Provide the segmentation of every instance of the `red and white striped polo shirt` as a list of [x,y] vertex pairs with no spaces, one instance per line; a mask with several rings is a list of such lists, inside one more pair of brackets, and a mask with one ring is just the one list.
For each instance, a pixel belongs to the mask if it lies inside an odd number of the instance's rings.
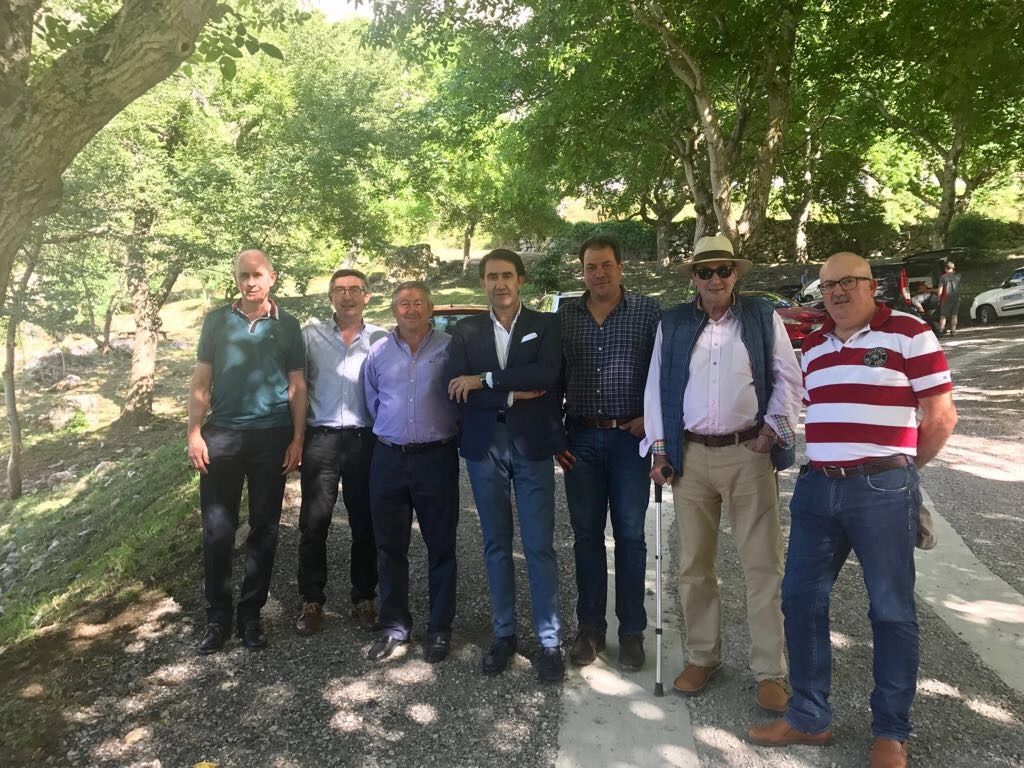
[[843,343],[834,334],[835,323],[829,317],[820,330],[810,333],[803,346],[802,363],[804,382],[803,402],[807,407],[805,427],[807,456],[812,461],[830,464],[849,465],[868,459],[901,453],[915,457],[918,438],[916,413],[919,399],[951,391],[952,385],[946,358],[936,337],[925,323],[915,316],[879,305],[870,324]]

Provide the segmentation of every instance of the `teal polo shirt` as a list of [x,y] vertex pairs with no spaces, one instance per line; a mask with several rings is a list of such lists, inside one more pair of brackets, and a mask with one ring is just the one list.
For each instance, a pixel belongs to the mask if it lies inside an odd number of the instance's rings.
[[288,395],[288,375],[289,371],[304,370],[305,357],[300,325],[296,318],[280,310],[274,302],[268,314],[251,322],[238,308],[236,303],[211,311],[205,319],[198,344],[198,360],[212,367],[211,413],[207,422],[220,427],[243,430],[288,426],[292,424]]

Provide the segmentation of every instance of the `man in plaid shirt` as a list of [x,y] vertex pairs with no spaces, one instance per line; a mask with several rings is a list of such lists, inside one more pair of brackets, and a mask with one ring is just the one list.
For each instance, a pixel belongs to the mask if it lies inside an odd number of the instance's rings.
[[629,671],[639,670],[644,664],[643,634],[647,621],[644,605],[646,561],[645,516],[648,500],[650,458],[640,456],[638,446],[644,435],[643,405],[646,376],[661,312],[658,304],[649,297],[625,291],[621,285],[623,272],[620,243],[612,236],[598,235],[581,244],[580,257],[586,291],[580,299],[559,307],[565,365],[564,375],[568,450],[556,457],[565,472],[565,487],[575,542],[578,632],[569,656],[575,665],[591,664],[605,647],[607,584],[607,571],[604,532],[609,508],[615,541],[615,584],[620,668]]

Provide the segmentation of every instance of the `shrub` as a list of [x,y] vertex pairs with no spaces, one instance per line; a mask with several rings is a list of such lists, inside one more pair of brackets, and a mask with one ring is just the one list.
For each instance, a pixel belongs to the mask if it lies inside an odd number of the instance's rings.
[[994,249],[1010,247],[1019,244],[1024,238],[1024,227],[1021,223],[1002,221],[974,213],[967,213],[957,217],[952,221],[947,238],[947,244],[951,247],[963,247],[975,249]]

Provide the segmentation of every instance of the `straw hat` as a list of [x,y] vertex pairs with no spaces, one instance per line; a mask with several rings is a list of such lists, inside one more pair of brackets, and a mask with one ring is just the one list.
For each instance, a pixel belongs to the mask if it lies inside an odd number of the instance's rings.
[[735,257],[731,241],[723,235],[718,235],[701,237],[696,243],[692,259],[679,266],[679,273],[686,278],[691,278],[695,268],[699,267],[702,263],[727,260],[732,262],[739,277],[745,274],[753,265],[751,261]]

